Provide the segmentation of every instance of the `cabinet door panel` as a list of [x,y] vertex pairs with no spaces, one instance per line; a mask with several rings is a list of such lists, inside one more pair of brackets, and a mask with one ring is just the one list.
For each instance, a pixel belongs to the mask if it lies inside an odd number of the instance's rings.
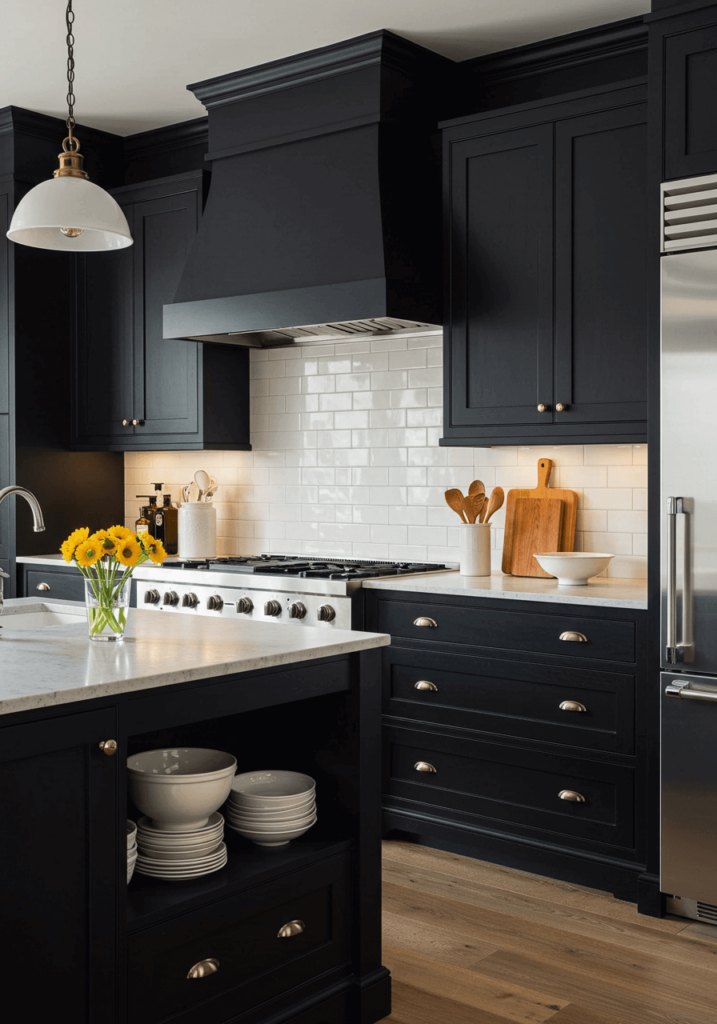
[[589,423],[645,421],[647,412],[647,280],[648,222],[646,189],[647,155],[646,104],[566,120],[556,125],[556,371],[555,400],[568,408],[554,414],[556,425],[571,433]]
[[[713,100],[717,89],[717,26],[713,25],[669,36],[664,41],[664,122],[665,128],[664,173],[666,180],[716,172],[717,168],[717,109]],[[714,21],[714,15],[709,11],[709,15]]]
[[[133,320],[132,275],[134,245],[118,251],[91,253],[77,257],[76,274],[76,387],[74,421],[74,443],[91,440],[96,443],[131,437],[133,412]],[[134,236],[131,207],[123,206],[131,230]]]
[[107,758],[98,748],[99,741],[115,736],[116,720],[113,709],[66,716],[0,729],[0,817],[13,825],[0,847],[0,896],[12,989],[21,994],[23,1019],[31,1022],[54,1019],[58,1006],[71,1007],[72,1021],[116,1020],[117,993],[115,959],[116,913],[120,850],[124,847],[124,833],[118,836],[117,773],[119,757]]
[[541,125],[455,143],[451,146],[450,169],[452,253],[452,281],[450,341],[451,423],[456,426],[542,423],[544,416],[536,408],[538,403],[552,404],[552,330],[553,326],[552,265],[553,208],[552,161],[553,125]]
[[195,440],[200,426],[198,399],[199,343],[163,339],[163,305],[173,301],[190,246],[197,229],[199,213],[199,191],[191,190],[179,194],[138,203],[134,208],[135,240],[135,416],[142,424],[135,429],[136,440],[150,440],[149,435],[189,435],[188,440]]

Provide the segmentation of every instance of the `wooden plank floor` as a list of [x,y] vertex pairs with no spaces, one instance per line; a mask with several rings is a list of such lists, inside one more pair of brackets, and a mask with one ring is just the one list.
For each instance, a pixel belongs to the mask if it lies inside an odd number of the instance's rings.
[[385,841],[383,860],[383,961],[393,975],[393,1013],[385,1020],[394,1024],[582,1024],[717,1024],[717,929],[676,918],[655,919],[638,915],[634,905],[616,900],[609,894],[410,844]]

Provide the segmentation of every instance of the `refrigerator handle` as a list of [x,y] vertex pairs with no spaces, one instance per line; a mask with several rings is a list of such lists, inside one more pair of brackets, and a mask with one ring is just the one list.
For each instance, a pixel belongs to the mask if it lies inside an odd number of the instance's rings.
[[[689,500],[681,497],[667,497],[667,537],[666,650],[665,655],[667,664],[677,664],[678,660],[688,663],[694,662],[695,654],[692,609],[693,605],[691,552],[692,546],[690,518],[688,514]],[[681,615],[681,642],[677,642],[676,629],[677,575],[676,570],[676,515],[684,516],[683,571],[683,587]]]

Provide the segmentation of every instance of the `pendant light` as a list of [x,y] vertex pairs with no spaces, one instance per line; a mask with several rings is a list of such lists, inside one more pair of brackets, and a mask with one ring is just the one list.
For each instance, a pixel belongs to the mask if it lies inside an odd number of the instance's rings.
[[75,17],[72,7],[72,0],[68,0],[66,11],[67,47],[68,116],[66,121],[68,136],[63,140],[58,167],[51,178],[34,187],[18,204],[6,236],[14,242],[38,248],[79,252],[117,250],[133,244],[127,221],[119,205],[105,190],[90,182],[84,169],[79,141],[74,135],[75,120],[74,115],[74,37],[72,29]]

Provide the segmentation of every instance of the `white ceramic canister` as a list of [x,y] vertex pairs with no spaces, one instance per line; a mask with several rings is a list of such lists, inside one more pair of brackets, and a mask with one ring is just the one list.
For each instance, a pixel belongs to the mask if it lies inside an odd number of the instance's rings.
[[476,523],[474,524],[463,524],[459,527],[460,531],[460,575],[467,576],[489,576],[491,572],[491,523],[484,524]]
[[217,552],[216,537],[216,508],[212,503],[198,502],[185,502],[180,506],[178,516],[178,555],[183,558],[209,558],[216,557]]

